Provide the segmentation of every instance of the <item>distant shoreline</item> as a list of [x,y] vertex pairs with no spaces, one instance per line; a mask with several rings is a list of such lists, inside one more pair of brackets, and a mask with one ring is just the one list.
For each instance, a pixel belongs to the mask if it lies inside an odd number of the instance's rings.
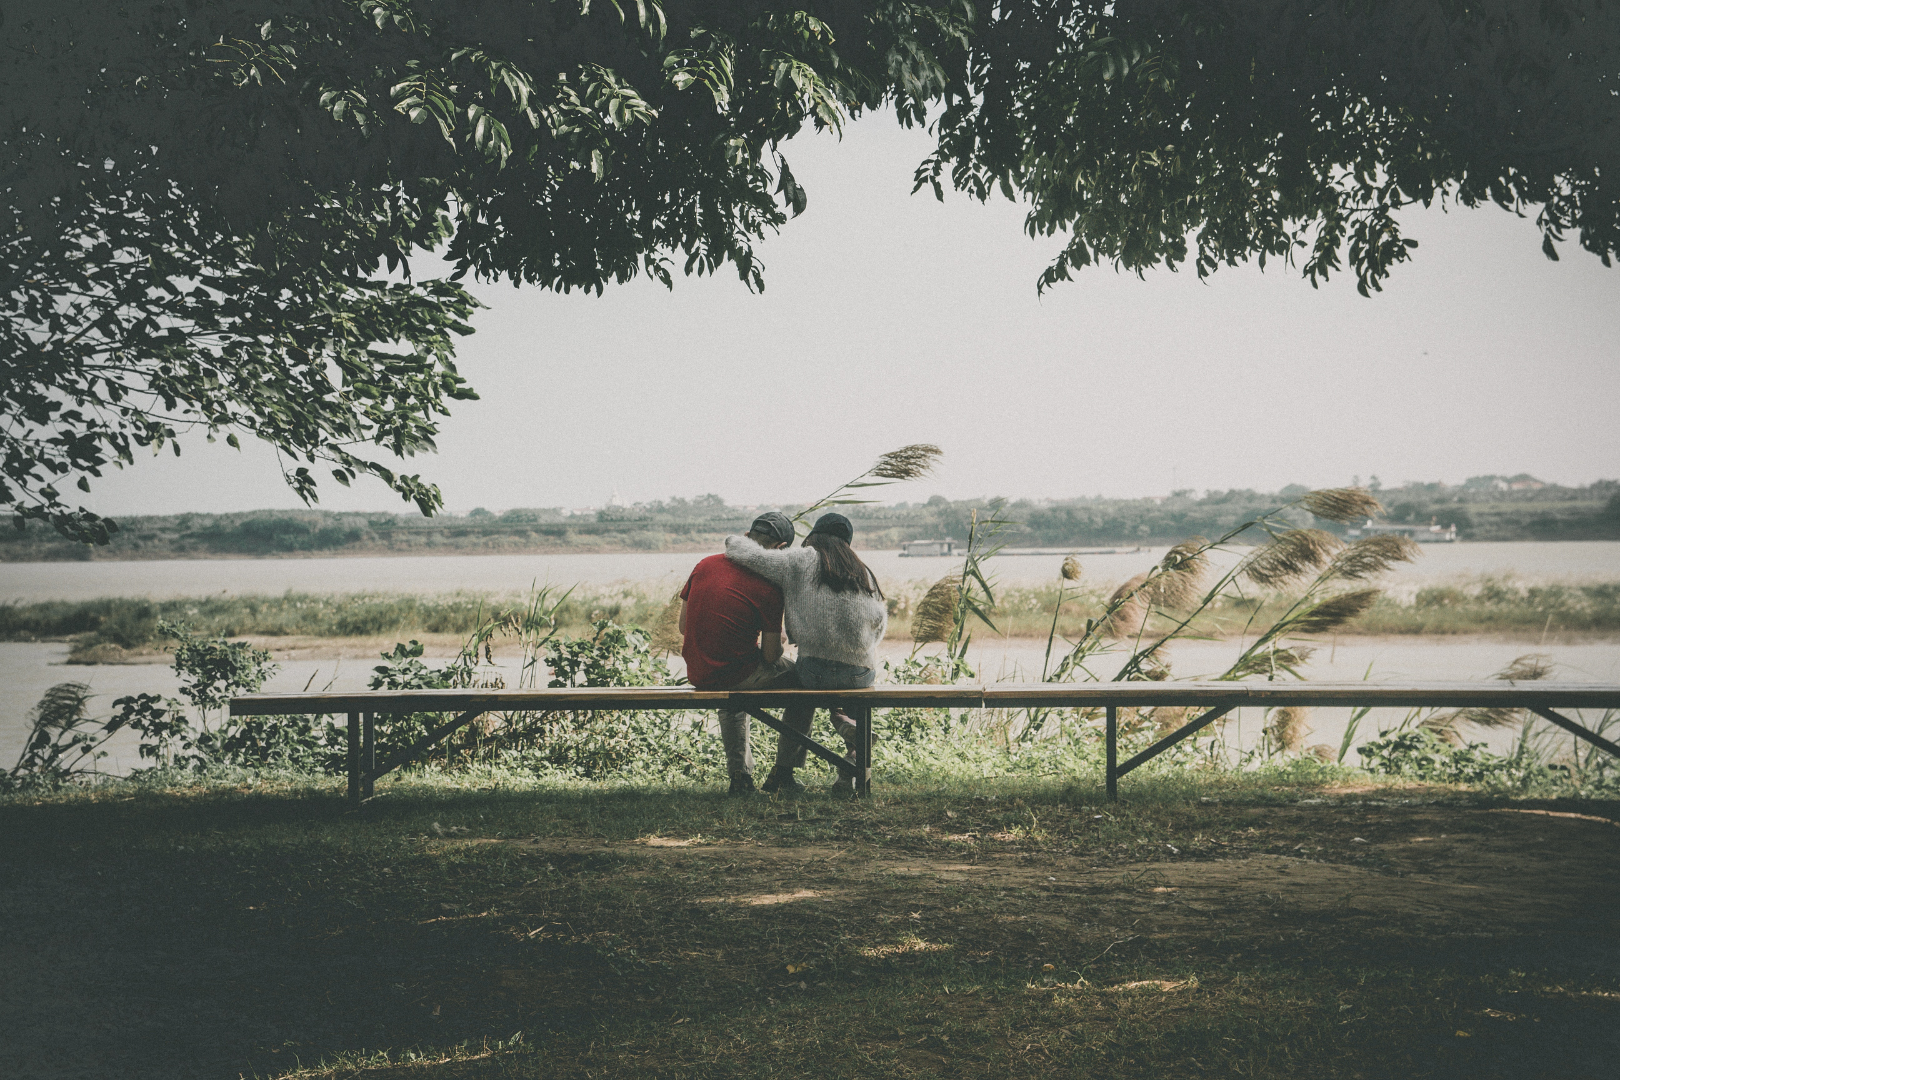
[[[721,546],[717,543],[680,544],[651,548],[557,545],[491,550],[466,547],[305,551],[264,553],[174,552],[134,552],[92,555],[84,558],[11,558],[0,551],[0,563],[15,565],[68,565],[91,562],[114,563],[226,561],[257,562],[432,557],[473,557],[634,554],[639,555],[719,553]],[[1463,540],[1452,546],[1491,546],[1514,544],[1620,542],[1616,539],[1571,538],[1548,540],[1516,539],[1488,540]],[[1078,546],[1047,546],[1046,553],[1062,555],[1113,549],[1111,542]],[[898,548],[855,548],[864,555],[898,556]],[[1144,541],[1139,547],[1149,550],[1177,544],[1181,538]]]

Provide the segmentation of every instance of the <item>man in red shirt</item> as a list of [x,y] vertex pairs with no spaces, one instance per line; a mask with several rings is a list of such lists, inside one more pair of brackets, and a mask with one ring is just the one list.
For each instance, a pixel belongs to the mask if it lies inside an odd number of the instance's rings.
[[[681,645],[690,683],[698,690],[771,689],[800,686],[793,662],[783,657],[783,595],[778,587],[717,553],[699,562],[679,595],[683,602],[680,618]],[[749,734],[751,719],[744,711],[721,709],[718,716],[730,780],[729,796],[748,796],[754,791]],[[786,515],[771,511],[756,518],[746,535],[768,549],[787,548],[795,537],[792,523]],[[786,723],[797,724],[801,719],[790,709]]]

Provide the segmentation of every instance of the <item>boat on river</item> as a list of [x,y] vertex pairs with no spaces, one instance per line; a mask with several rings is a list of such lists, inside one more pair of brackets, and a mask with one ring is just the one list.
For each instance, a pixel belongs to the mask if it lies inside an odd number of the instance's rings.
[[1347,539],[1359,539],[1379,535],[1402,535],[1421,543],[1458,543],[1458,528],[1453,525],[1439,525],[1436,518],[1426,525],[1414,523],[1377,523],[1370,519],[1362,525],[1347,531]]
[[[965,554],[965,543],[947,538],[936,540],[910,541],[902,544],[900,557],[949,557]],[[1112,548],[1094,549],[1072,548],[1042,549],[1004,549],[997,552],[994,557],[1021,556],[1046,556],[1063,557],[1067,556],[1123,554],[1146,551],[1142,546],[1131,549]]]

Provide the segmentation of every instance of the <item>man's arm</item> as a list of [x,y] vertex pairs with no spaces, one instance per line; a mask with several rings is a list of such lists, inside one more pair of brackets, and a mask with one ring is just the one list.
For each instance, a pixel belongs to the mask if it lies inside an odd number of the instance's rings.
[[776,663],[783,657],[784,643],[779,623],[775,624],[761,631],[761,644],[763,656],[766,662],[770,664]]
[[725,554],[728,559],[785,590],[791,585],[790,579],[795,562],[796,549],[766,550],[750,538],[734,535],[725,539]]

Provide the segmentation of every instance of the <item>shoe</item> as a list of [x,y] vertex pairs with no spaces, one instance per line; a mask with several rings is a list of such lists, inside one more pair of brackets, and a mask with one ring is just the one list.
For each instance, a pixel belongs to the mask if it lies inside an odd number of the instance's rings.
[[728,797],[751,797],[755,791],[754,782],[750,774],[732,774],[728,793]]
[[783,794],[796,795],[805,794],[809,788],[794,778],[792,769],[785,767],[776,767],[770,772],[761,790],[774,794]]

